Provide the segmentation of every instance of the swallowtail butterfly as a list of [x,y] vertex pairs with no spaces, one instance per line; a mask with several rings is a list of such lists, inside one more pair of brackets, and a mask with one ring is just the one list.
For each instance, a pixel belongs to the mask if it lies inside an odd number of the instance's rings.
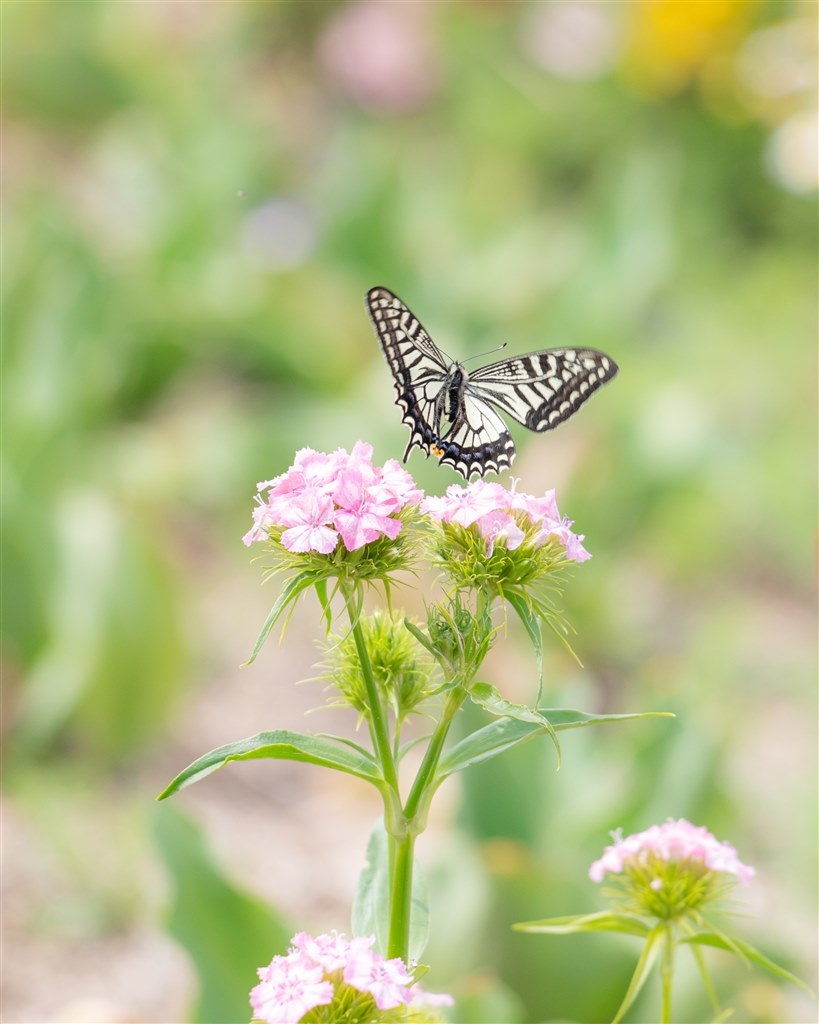
[[497,473],[512,464],[516,451],[507,427],[499,412],[504,412],[529,429],[540,433],[554,428],[572,416],[599,387],[614,377],[619,370],[613,359],[593,349],[556,348],[504,359],[469,373],[462,364],[446,358],[411,311],[395,294],[383,287],[373,287],[366,295],[367,308],[394,379],[398,405],[411,432],[403,461],[416,446],[454,468],[466,478],[491,470]]

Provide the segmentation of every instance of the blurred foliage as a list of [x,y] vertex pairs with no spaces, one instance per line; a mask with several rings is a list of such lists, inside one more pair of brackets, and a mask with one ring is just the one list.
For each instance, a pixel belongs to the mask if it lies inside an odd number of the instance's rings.
[[248,994],[257,981],[254,966],[268,963],[274,954],[286,953],[292,930],[259,900],[230,884],[210,856],[201,830],[176,809],[164,804],[156,813],[155,832],[159,850],[172,879],[174,892],[168,923],[169,931],[188,951],[196,966],[200,989],[197,1006],[189,1019],[207,1024],[230,1024],[247,1016]]
[[[412,304],[443,349],[462,356],[508,340],[510,353],[569,342],[602,348],[621,364],[618,380],[554,437],[521,436],[517,469],[530,492],[553,485],[596,557],[566,589],[585,671],[579,672],[557,651],[547,666],[548,702],[598,711],[675,710],[677,722],[632,724],[566,739],[564,770],[556,777],[550,750],[531,747],[466,779],[457,862],[472,864],[474,912],[447,918],[447,885],[432,894],[435,986],[460,988],[468,1019],[600,1019],[616,1005],[635,951],[581,936],[574,944],[510,934],[510,921],[595,908],[585,871],[613,827],[635,828],[683,814],[734,842],[767,880],[762,932],[777,960],[809,972],[814,939],[816,798],[812,751],[815,745],[816,255],[814,155],[816,6],[811,3],[653,0],[639,4],[120,3],[7,0],[2,7],[6,213],[3,237],[3,660],[10,785],[24,811],[29,772],[59,783],[66,762],[92,773],[130,772],[179,720],[223,641],[201,627],[213,566],[244,572],[243,534],[255,481],[280,473],[303,444],[324,449],[372,439],[379,459],[400,455],[405,441],[390,382],[361,305],[367,287],[384,283]],[[744,1020],[807,1020],[814,1010],[731,973]],[[439,493],[454,477],[416,456],[410,467],[423,487]],[[514,658],[493,683],[518,686]],[[255,626],[230,647],[234,661],[245,653]]]

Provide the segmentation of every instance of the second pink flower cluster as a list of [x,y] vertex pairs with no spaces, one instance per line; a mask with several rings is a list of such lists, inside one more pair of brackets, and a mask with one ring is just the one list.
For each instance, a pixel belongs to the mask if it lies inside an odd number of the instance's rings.
[[515,515],[522,512],[536,529],[528,541],[537,548],[553,536],[565,547],[566,558],[580,562],[592,557],[582,544],[584,538],[571,532],[571,522],[559,514],[553,489],[540,498],[508,490],[499,484],[479,480],[464,487],[452,484],[442,497],[425,497],[410,475],[392,458],[380,468],[372,464],[372,446],[359,440],[349,455],[344,448],[328,454],[304,448],[297,453],[293,465],[283,475],[258,484],[257,504],[253,511],[254,526],[243,538],[245,545],[267,540],[270,527],[282,528],[281,543],[290,552],[332,554],[340,540],[349,552],[383,537],[395,539],[403,528],[398,514],[407,506],[420,504],[420,511],[436,521],[469,527],[474,524],[487,543],[487,555],[491,555],[497,542],[502,540],[510,551],[522,545],[526,535]]
[[705,827],[694,825],[684,819],[670,820],[660,825],[653,825],[644,831],[624,837],[615,834],[615,844],[606,847],[601,858],[592,864],[588,874],[593,882],[601,882],[607,873],[620,875],[632,862],[643,863],[649,856],[668,862],[694,861],[713,871],[725,872],[736,876],[743,885],[747,885],[755,875],[754,869],[740,861],[736,850],[730,843],[717,840]]

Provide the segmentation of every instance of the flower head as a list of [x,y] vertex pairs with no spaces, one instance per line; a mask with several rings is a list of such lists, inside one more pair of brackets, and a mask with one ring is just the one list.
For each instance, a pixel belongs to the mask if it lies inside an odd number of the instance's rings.
[[427,497],[421,504],[421,510],[434,520],[464,528],[475,527],[475,531],[485,542],[487,558],[491,558],[496,544],[502,541],[507,551],[512,551],[525,544],[531,548],[540,548],[554,538],[565,550],[565,558],[581,562],[591,557],[582,545],[583,536],[578,536],[571,531],[571,521],[560,517],[553,489],[540,498],[507,490],[497,483],[478,480],[466,486],[452,484],[443,497]]
[[620,876],[621,886],[626,893],[633,909],[661,918],[679,917],[718,897],[733,879],[746,886],[754,876],[754,869],[740,861],[735,848],[729,843],[719,841],[702,826],[694,826],[685,819],[669,820],[661,825],[654,825],[642,832],[625,837],[615,834],[615,842],[606,848],[602,857],[590,865],[589,876],[594,882],[601,882],[606,875]]
[[410,566],[417,532],[407,528],[415,517],[415,507],[423,496],[410,475],[391,459],[382,468],[372,463],[372,446],[359,440],[349,453],[343,448],[328,454],[305,448],[297,452],[292,466],[278,477],[259,483],[251,530],[243,538],[244,543],[268,542],[268,550],[274,557],[274,570],[285,570],[314,584],[333,576],[352,581],[390,580],[395,572]]
[[[403,719],[435,692],[432,680],[432,660],[406,626],[403,614],[377,611],[368,615],[362,614],[359,621],[370,659],[374,679],[380,695],[399,720]],[[349,630],[342,635],[330,637],[328,648],[328,656],[324,666],[328,669],[326,678],[338,689],[342,704],[348,704],[365,716],[370,713],[370,701],[361,671],[361,665],[354,635]]]
[[298,1021],[310,1010],[318,1006],[328,1005],[332,1002],[334,991],[332,984],[324,978],[323,968],[295,950],[286,956],[275,956],[269,965],[258,969],[260,981],[250,992],[250,1002],[255,1018],[273,1024],[290,1024]]
[[[249,993],[254,1019],[272,1024],[297,1024],[302,1021],[339,1019],[334,1010],[352,1024],[374,1021],[374,1010],[388,1012],[378,1020],[393,1021],[389,1011],[409,1006],[424,1008],[424,1020],[440,1019],[429,1008],[453,1004],[450,996],[427,993],[413,986],[413,976],[401,959],[386,959],[372,949],[375,940],[373,936],[356,937],[348,940],[343,934],[333,933],[315,936],[300,931],[293,938],[289,953],[285,956],[275,956],[269,965],[258,970],[260,983]],[[317,1007],[329,1007],[317,1017],[309,1011]]]

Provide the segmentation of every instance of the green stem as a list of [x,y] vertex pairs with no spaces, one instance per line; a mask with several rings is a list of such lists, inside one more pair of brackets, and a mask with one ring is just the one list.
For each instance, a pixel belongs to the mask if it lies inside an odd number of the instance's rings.
[[662,990],[662,1009],[661,1024],[671,1024],[671,1001],[673,973],[674,940],[671,926],[668,926],[663,942],[661,968]]
[[442,715],[431,738],[403,811],[406,832],[399,836],[390,836],[390,924],[388,950],[388,957],[400,957],[407,961],[409,954],[409,940],[412,903],[412,887],[414,848],[415,840],[425,827],[428,807],[433,791],[432,782],[452,720],[465,698],[465,692],[459,688],[453,688],[445,704]]
[[440,759],[444,743],[453,719],[466,697],[465,691],[460,686],[454,686],[450,691],[442,712],[441,718],[436,726],[411,789],[404,808],[405,817],[410,821],[414,821],[422,804],[428,804],[429,800],[425,800]]
[[412,902],[412,887],[415,835],[411,830],[400,837],[390,837],[391,858],[390,897],[390,921],[387,954],[388,958],[401,957],[406,964],[409,960],[409,943]]
[[[351,628],[366,690],[370,712],[367,718],[374,749],[386,783],[398,798],[399,790],[397,773],[389,736],[389,731],[386,713],[379,695],[360,622],[359,611],[356,607],[353,593],[348,586],[342,585],[341,589],[351,624]],[[390,817],[393,808],[387,807],[387,816]]]

